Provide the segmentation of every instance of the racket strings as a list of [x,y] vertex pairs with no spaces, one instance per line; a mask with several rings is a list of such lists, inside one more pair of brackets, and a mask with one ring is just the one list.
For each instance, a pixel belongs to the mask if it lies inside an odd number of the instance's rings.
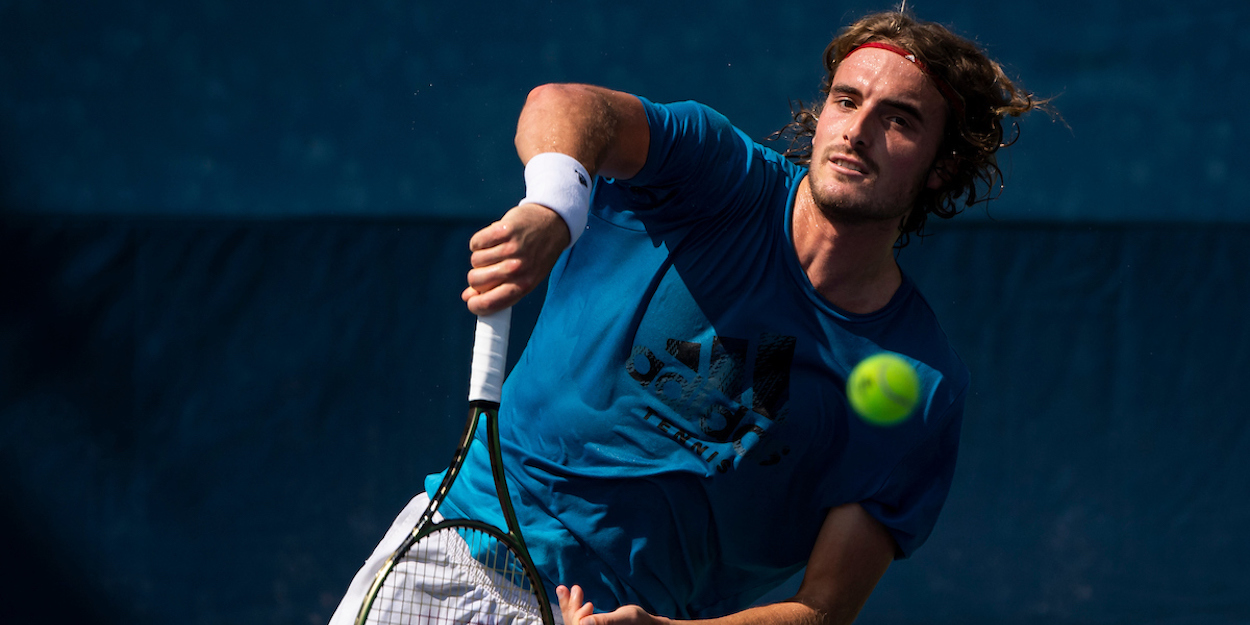
[[442,528],[420,539],[399,559],[383,584],[369,612],[366,623],[393,624],[463,625],[470,624],[511,625],[540,625],[542,621],[537,591],[524,571],[518,556],[496,536],[478,529],[452,526]]

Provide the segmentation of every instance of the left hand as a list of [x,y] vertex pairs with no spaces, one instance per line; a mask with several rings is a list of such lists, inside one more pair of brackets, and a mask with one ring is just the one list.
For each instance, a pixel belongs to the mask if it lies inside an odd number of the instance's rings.
[[593,604],[584,601],[584,594],[580,586],[574,585],[571,589],[562,585],[557,587],[556,591],[565,625],[666,625],[669,620],[649,614],[639,606],[633,605],[623,606],[609,613],[593,614]]

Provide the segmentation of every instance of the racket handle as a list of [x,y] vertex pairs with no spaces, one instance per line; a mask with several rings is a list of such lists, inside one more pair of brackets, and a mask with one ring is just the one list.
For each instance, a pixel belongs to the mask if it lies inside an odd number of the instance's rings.
[[469,401],[489,401],[497,404],[500,400],[505,371],[507,350],[511,319],[511,307],[494,313],[478,317],[474,343],[470,382]]

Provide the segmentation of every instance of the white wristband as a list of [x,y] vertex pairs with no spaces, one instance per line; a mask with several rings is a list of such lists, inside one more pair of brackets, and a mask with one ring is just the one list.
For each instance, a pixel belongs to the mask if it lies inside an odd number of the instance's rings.
[[591,176],[578,160],[561,153],[549,152],[533,156],[525,166],[526,196],[519,204],[533,203],[549,208],[561,216],[570,232],[570,246],[577,241],[587,225],[591,190]]

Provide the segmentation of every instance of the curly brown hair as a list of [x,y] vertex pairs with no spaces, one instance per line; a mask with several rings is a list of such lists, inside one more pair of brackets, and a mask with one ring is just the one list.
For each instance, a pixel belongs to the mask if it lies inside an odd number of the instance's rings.
[[[941,168],[945,184],[937,190],[924,188],[915,206],[902,222],[899,246],[905,246],[911,232],[921,236],[929,214],[949,219],[964,210],[957,202],[962,198],[965,207],[997,197],[1003,188],[1003,175],[996,162],[996,150],[1014,144],[1019,136],[1019,126],[1012,120],[1012,136],[1004,142],[1003,119],[1008,116],[1017,117],[1031,110],[1044,108],[1047,102],[1020,88],[1005,74],[1000,64],[990,59],[974,44],[938,24],[920,21],[904,10],[867,15],[846,28],[826,47],[823,58],[827,73],[822,81],[821,92],[827,98],[838,67],[847,55],[863,44],[882,41],[903,48],[915,55],[935,80],[947,83],[961,102],[948,102],[947,122],[935,165],[947,164]],[[793,121],[769,138],[790,140],[785,156],[806,167],[811,161],[811,140],[825,101],[824,97],[812,107],[798,101],[792,113]],[[989,195],[996,186],[997,194]]]

